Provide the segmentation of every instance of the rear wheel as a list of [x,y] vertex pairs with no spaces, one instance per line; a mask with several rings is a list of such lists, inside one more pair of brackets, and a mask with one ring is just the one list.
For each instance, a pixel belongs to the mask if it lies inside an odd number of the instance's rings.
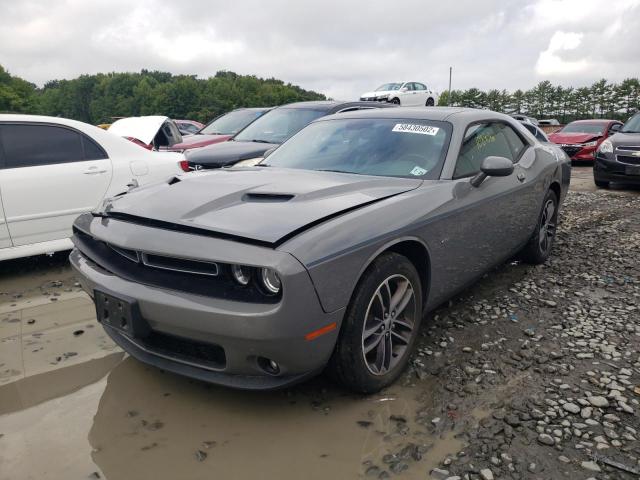
[[375,260],[366,271],[357,286],[348,308],[335,349],[329,364],[329,373],[345,387],[360,393],[373,393],[391,384],[398,378],[406,366],[415,343],[422,316],[422,288],[419,276],[414,266],[407,258],[396,253],[389,252],[382,255]]
[[549,190],[544,199],[542,208],[536,228],[530,240],[521,252],[520,256],[525,262],[533,264],[540,264],[545,262],[549,256],[555,238],[558,212],[558,198],[554,191]]
[[435,104],[434,99],[432,98],[428,98],[425,105],[428,107],[436,105]]
[[400,105],[400,99],[396,97],[391,100],[391,103],[398,105]]

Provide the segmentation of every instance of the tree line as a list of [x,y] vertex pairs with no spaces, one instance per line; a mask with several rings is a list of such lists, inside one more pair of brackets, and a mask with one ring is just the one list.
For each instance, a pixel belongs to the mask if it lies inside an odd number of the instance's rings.
[[[84,75],[74,79],[49,81],[41,88],[8,72],[0,64],[0,112],[29,113],[71,118],[94,124],[112,122],[115,117],[146,115],[164,115],[174,118],[187,118],[206,122],[219,115],[235,108],[279,105],[292,102],[325,99],[324,95],[272,78],[265,79],[250,75],[241,75],[228,71],[219,71],[212,77],[200,79],[193,75],[174,75],[167,72],[143,70],[138,73],[115,73]],[[573,88],[553,85],[550,81],[543,81],[530,90],[516,90],[512,92],[494,89],[485,91],[475,88],[451,91],[451,105],[487,109],[509,113],[523,113],[538,118],[556,118],[562,123],[585,118],[610,118],[624,120],[640,108],[640,81],[636,78],[628,78],[619,83],[610,83],[603,79],[588,87]],[[449,105],[449,95],[446,90],[440,96],[438,105]]]
[[265,79],[250,75],[241,75],[228,71],[219,71],[212,78],[200,79],[192,75],[174,75],[167,72],[142,70],[138,73],[114,73],[85,75],[69,80],[51,80],[41,88],[16,76],[11,76],[0,64],[0,112],[39,114],[70,118],[94,124],[112,122],[115,117],[147,115],[164,115],[178,119],[183,118],[197,120],[204,123],[219,115],[235,108],[269,106],[301,101],[326,99],[324,95],[272,78]]
[[[539,119],[546,118],[554,118],[564,123],[579,119],[596,118],[607,118],[625,120],[632,114],[640,109],[640,81],[636,78],[628,78],[619,83],[610,83],[605,79],[601,79],[589,87],[580,88],[556,86],[549,81],[543,81],[530,90],[516,90],[512,92],[495,89],[484,91],[474,88],[451,91],[451,105],[476,108],[485,108],[496,111],[510,113],[522,113]],[[439,106],[449,105],[449,94],[446,90],[439,98]]]

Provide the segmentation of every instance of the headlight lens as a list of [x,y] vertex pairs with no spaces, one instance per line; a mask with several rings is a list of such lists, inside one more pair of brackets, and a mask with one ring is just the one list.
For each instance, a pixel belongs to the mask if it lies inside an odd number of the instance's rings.
[[235,281],[242,286],[248,285],[251,279],[251,269],[248,267],[240,265],[232,265],[231,268],[232,275]]
[[281,286],[281,281],[276,271],[270,268],[261,268],[260,273],[260,277],[261,283],[268,293],[272,294],[276,294],[280,292]]
[[591,141],[593,142],[588,142],[584,144],[583,143],[583,147],[595,147],[597,145],[597,141]]
[[599,145],[601,146],[597,149],[601,153],[613,153],[613,145],[611,141],[609,140],[605,140]]

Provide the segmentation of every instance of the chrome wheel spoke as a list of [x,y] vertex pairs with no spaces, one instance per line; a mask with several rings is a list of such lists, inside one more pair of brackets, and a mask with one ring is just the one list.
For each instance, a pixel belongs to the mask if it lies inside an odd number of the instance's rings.
[[389,277],[381,283],[371,298],[366,314],[362,334],[362,349],[364,360],[369,371],[375,375],[383,375],[394,368],[403,358],[413,335],[418,313],[416,309],[415,291],[410,281],[402,275],[396,274]]

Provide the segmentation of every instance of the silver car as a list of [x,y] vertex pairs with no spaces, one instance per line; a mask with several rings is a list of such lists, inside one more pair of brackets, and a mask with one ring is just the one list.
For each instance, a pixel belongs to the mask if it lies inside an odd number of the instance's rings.
[[552,249],[559,210],[567,191],[571,167],[562,151],[543,145],[512,117],[488,111],[456,108],[399,108],[362,111],[325,117],[310,124],[255,167],[224,169],[175,177],[162,184],[140,188],[106,202],[100,210],[76,219],[73,238],[76,248],[69,256],[85,290],[95,299],[98,320],[113,339],[132,356],[163,369],[218,384],[249,389],[277,388],[296,382],[325,370],[347,387],[357,392],[374,392],[392,383],[406,367],[426,312],[434,308],[482,276],[488,270],[515,255],[530,263],[543,263]]

